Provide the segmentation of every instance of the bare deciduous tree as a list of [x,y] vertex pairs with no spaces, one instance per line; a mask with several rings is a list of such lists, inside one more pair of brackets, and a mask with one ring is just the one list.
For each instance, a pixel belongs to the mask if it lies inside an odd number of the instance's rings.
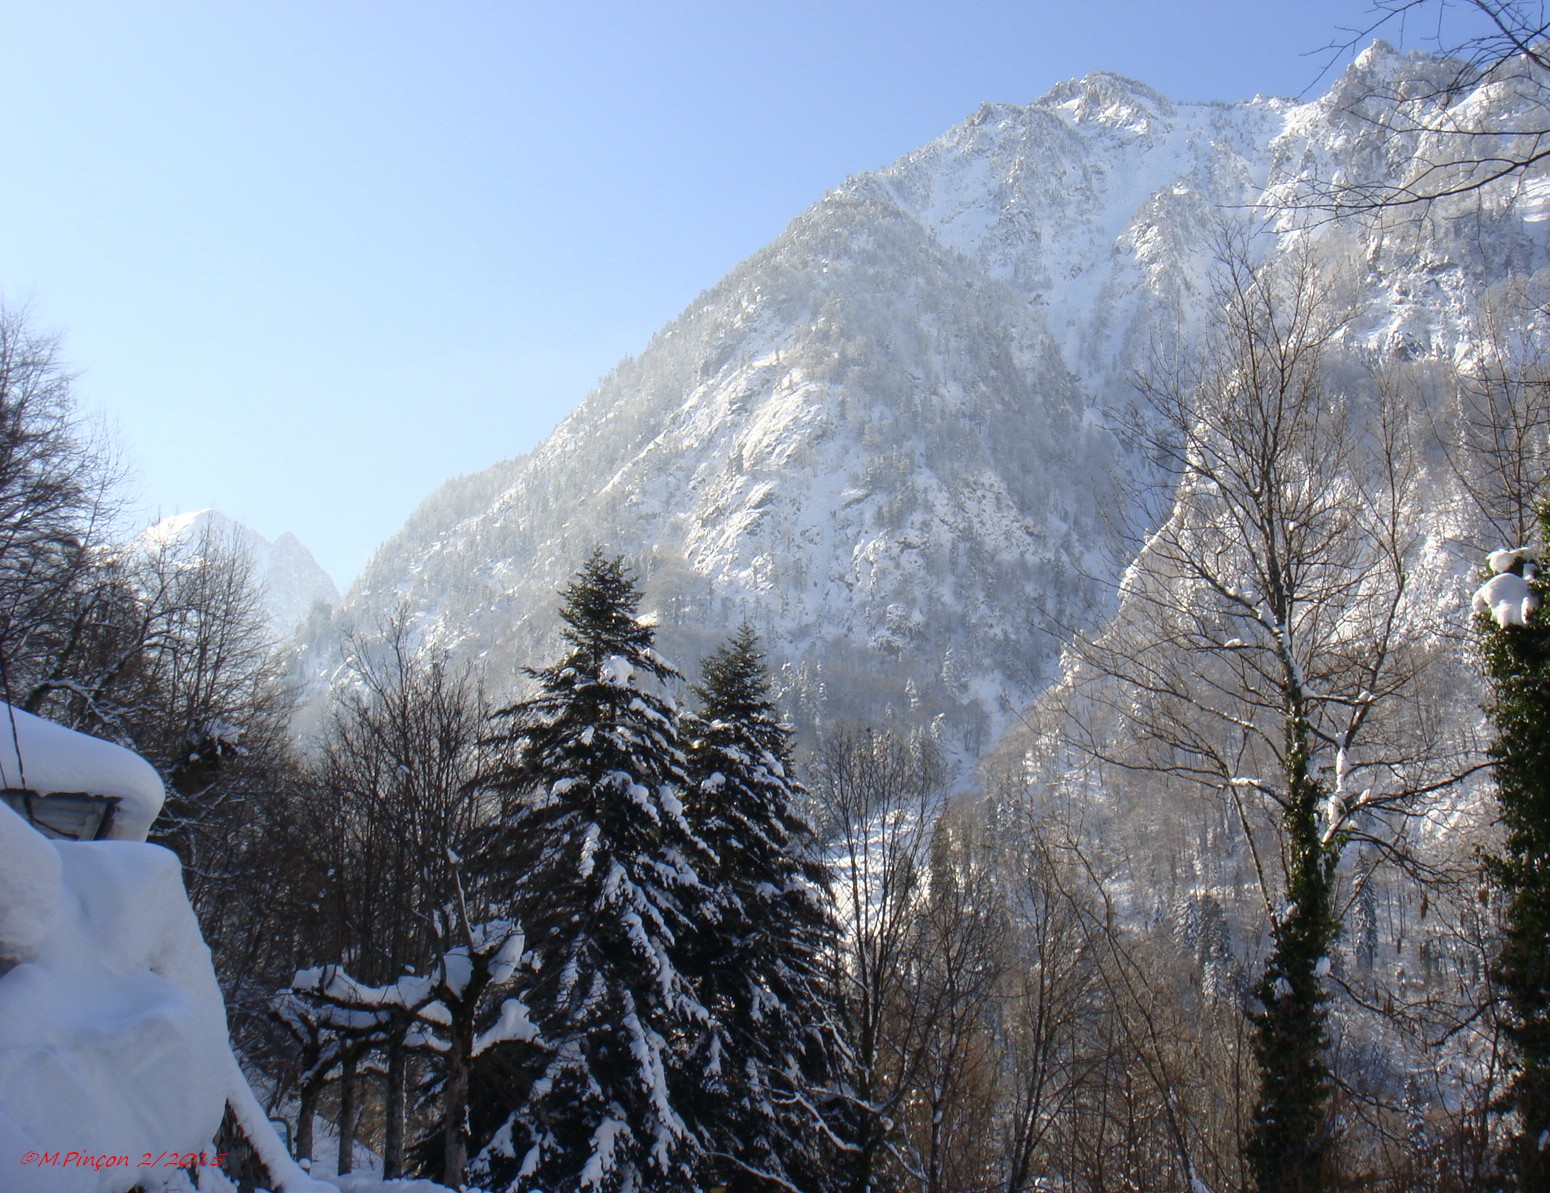
[[819,810],[820,833],[832,850],[842,941],[838,964],[842,1021],[853,1053],[854,1121],[849,1125],[855,1141],[843,1187],[858,1193],[875,1190],[890,1171],[898,1173],[899,1125],[904,1100],[915,1087],[926,1056],[921,1044],[935,1030],[934,1009],[912,997],[910,975],[917,965],[919,903],[927,881],[932,822],[945,793],[945,772],[932,742],[867,731],[846,731],[830,737],[813,763],[811,789]]
[[[407,615],[399,614],[371,638],[350,638],[350,684],[343,689],[327,729],[317,765],[317,783],[337,815],[337,876],[332,888],[338,931],[334,959],[347,965],[352,979],[377,987],[392,983],[406,971],[427,973],[461,948],[464,962],[476,969],[490,960],[473,935],[488,918],[478,906],[470,912],[462,865],[484,820],[482,798],[472,782],[481,769],[489,707],[474,672],[416,649]],[[466,1159],[465,1117],[473,1039],[479,1020],[492,1012],[485,997],[489,982],[446,983],[441,999],[449,1018],[448,1048],[439,1053],[444,1097],[443,1168],[449,1183],[459,1184]],[[405,1037],[415,1018],[406,1012],[381,1042],[387,1058],[385,1170],[396,1176],[404,1169]]]
[[1141,446],[1162,462],[1172,490],[1173,510],[1123,580],[1121,617],[1103,637],[1080,645],[1088,704],[1125,729],[1116,737],[1073,725],[1085,748],[1106,763],[1151,776],[1156,783],[1217,792],[1233,806],[1258,877],[1271,945],[1251,1012],[1259,1085],[1246,1149],[1255,1185],[1263,1191],[1323,1187],[1338,1167],[1328,1107],[1333,1085],[1327,1047],[1328,972],[1339,927],[1338,868],[1349,844],[1399,856],[1397,824],[1425,794],[1457,779],[1452,760],[1417,737],[1427,726],[1411,703],[1417,678],[1431,660],[1420,620],[1407,608],[1414,530],[1405,520],[1417,479],[1408,424],[1399,408],[1335,367],[1343,320],[1305,253],[1259,268],[1231,250],[1223,256],[1217,318],[1198,358],[1140,380],[1153,417],[1136,422]]
[[925,1025],[914,1047],[919,1059],[901,1060],[899,1072],[915,1072],[914,1085],[906,1091],[901,1107],[905,1167],[921,1193],[946,1193],[978,1187],[994,1167],[996,1146],[993,1125],[1000,1096],[995,1025],[1002,1008],[1002,984],[1009,962],[1010,908],[998,856],[971,806],[947,806],[932,825],[928,869],[916,920],[902,1020]]
[[[454,1185],[462,1180],[470,1068],[477,1053],[521,1034],[521,1017],[495,1032],[520,940],[516,926],[495,922],[463,878],[483,816],[481,797],[471,783],[484,759],[487,704],[475,672],[416,648],[408,618],[400,613],[372,634],[348,637],[347,668],[319,744],[298,775],[258,805],[274,812],[257,830],[248,850],[274,882],[273,902],[286,906],[303,927],[287,936],[277,955],[291,963],[281,975],[273,962],[254,969],[269,980],[262,1003],[270,1020],[283,1026],[289,1059],[275,1066],[280,1083],[299,1092],[298,1154],[309,1157],[323,1091],[338,1087],[341,1171],[347,1171],[366,1086],[382,1077],[380,1135],[373,1139],[391,1176],[406,1169],[406,1101],[416,1065],[440,1090],[437,1138],[425,1149]],[[248,891],[231,910],[234,923],[262,922],[255,909],[267,904]]]
[[1448,447],[1452,472],[1485,525],[1489,540],[1469,544],[1481,559],[1492,549],[1530,544],[1536,529],[1535,510],[1550,492],[1550,347],[1542,321],[1550,295],[1527,280],[1519,279],[1490,296],[1477,312],[1467,357],[1459,363],[1456,432],[1440,436]]
[[110,633],[127,596],[117,576],[100,568],[100,555],[119,509],[115,493],[122,476],[111,452],[89,434],[76,410],[70,376],[59,358],[58,338],[36,332],[23,310],[0,309],[0,676],[7,701],[36,712],[40,703],[39,685],[66,680],[77,669],[79,657],[94,652],[105,632]]

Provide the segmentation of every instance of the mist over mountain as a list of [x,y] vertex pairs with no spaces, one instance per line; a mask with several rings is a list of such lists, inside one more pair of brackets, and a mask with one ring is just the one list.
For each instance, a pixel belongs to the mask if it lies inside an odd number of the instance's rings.
[[[715,285],[611,373],[536,451],[442,486],[381,549],[332,615],[305,626],[296,663],[318,692],[336,671],[341,631],[369,632],[403,610],[425,643],[483,663],[496,690],[521,687],[521,666],[546,662],[557,652],[556,592],[595,545],[625,555],[640,573],[665,653],[686,669],[746,618],[766,641],[787,706],[802,727],[898,714],[938,724],[961,763],[985,752],[1059,674],[1062,645],[1113,612],[1115,580],[1168,509],[1132,496],[1153,468],[1115,433],[1135,399],[1133,374],[1194,345],[1210,309],[1212,265],[1234,234],[1258,260],[1309,250],[1327,291],[1354,312],[1342,344],[1352,363],[1450,361],[1470,344],[1472,317],[1492,288],[1546,266],[1546,188],[1537,173],[1417,210],[1338,222],[1279,205],[1312,180],[1408,177],[1437,147],[1397,125],[1382,97],[1451,80],[1447,63],[1375,44],[1319,99],[1178,104],[1135,81],[1104,73],[1061,84],[1029,105],[988,104],[942,136],[884,169],[848,179]],[[1460,111],[1485,122],[1518,100],[1508,87],[1471,95]],[[1436,522],[1432,549],[1464,532],[1445,501],[1413,513]],[[1470,564],[1447,554],[1438,583],[1450,591]],[[1417,390],[1418,415],[1439,417],[1424,389]]]
[[186,551],[208,544],[218,549],[241,552],[250,561],[269,629],[277,641],[291,636],[317,604],[329,608],[340,600],[336,584],[306,547],[289,531],[272,541],[216,509],[206,509],[162,518],[142,533],[144,543]]

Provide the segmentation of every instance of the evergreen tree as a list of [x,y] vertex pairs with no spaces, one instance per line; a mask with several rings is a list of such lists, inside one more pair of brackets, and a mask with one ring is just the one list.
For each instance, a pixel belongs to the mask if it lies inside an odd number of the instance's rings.
[[[1495,695],[1489,710],[1497,732],[1491,752],[1505,837],[1503,849],[1486,864],[1505,897],[1504,938],[1496,972],[1508,1011],[1507,1032],[1516,1052],[1508,1102],[1519,1117],[1501,1164],[1508,1188],[1543,1189],[1550,1181],[1550,1153],[1544,1142],[1550,1134],[1550,610],[1550,587],[1535,572],[1535,562],[1523,552],[1504,552],[1492,560],[1497,575],[1476,597],[1483,660]],[[1550,501],[1539,506],[1540,531],[1550,542]]]
[[690,756],[692,783],[686,804],[691,825],[716,857],[707,879],[715,905],[693,938],[689,965],[711,1019],[701,1037],[694,1071],[693,1118],[707,1157],[710,1182],[741,1188],[823,1188],[827,1139],[821,1093],[833,1084],[840,1053],[826,989],[826,966],[838,930],[829,898],[829,874],[817,851],[814,831],[798,807],[803,791],[791,772],[791,731],[781,722],[770,694],[768,672],[754,632],[745,623],[731,641],[703,661],[703,682],[695,689],[702,705]]
[[525,927],[532,973],[527,996],[542,1055],[526,1088],[509,1090],[511,1109],[473,1167],[498,1188],[614,1191],[689,1187],[695,1148],[675,1099],[679,1043],[697,1033],[705,1013],[678,967],[679,941],[688,935],[702,889],[696,871],[705,854],[684,820],[679,794],[687,784],[674,704],[653,687],[679,676],[653,649],[653,631],[636,616],[640,594],[622,561],[594,553],[563,593],[563,635],[570,648],[558,666],[529,672],[538,682],[538,694],[501,712],[511,756],[488,782],[502,800],[494,854],[512,889],[513,915]]
[[1328,995],[1322,980],[1339,927],[1334,908],[1335,873],[1342,841],[1338,835],[1326,839],[1320,828],[1320,810],[1329,792],[1309,774],[1306,726],[1293,714],[1287,724],[1289,747],[1284,765],[1288,792],[1282,814],[1287,870],[1286,901],[1272,922],[1273,949],[1254,992],[1260,1007],[1250,1012],[1252,1046],[1260,1078],[1260,1099],[1253,1111],[1245,1151],[1259,1193],[1327,1189],[1334,1184],[1330,1143],[1325,1126],[1333,1082],[1327,1058]]

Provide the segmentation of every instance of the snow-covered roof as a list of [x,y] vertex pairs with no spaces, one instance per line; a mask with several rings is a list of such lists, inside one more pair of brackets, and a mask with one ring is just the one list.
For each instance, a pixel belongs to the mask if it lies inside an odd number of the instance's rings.
[[57,793],[83,793],[113,798],[119,802],[107,835],[109,839],[143,841],[163,804],[165,792],[159,773],[144,759],[129,749],[64,727],[0,702],[0,786],[29,790],[41,796]]

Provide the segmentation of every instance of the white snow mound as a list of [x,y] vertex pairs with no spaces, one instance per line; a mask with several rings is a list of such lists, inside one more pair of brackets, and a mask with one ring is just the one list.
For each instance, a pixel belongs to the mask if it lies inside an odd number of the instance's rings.
[[618,655],[612,655],[604,662],[599,671],[599,681],[606,686],[621,688],[630,687],[634,673],[634,668],[626,659]]
[[8,961],[18,961],[35,953],[46,937],[53,922],[61,891],[61,863],[58,854],[46,840],[5,804],[0,803],[0,969]]
[[[119,1193],[143,1182],[149,1190],[181,1176],[137,1166],[147,1154],[209,1152],[226,1103],[231,1063],[223,1004],[206,947],[184,892],[178,859],[165,849],[139,842],[47,842],[6,808],[0,818],[0,872],[7,874],[3,919],[9,924],[20,915],[26,928],[12,943],[21,956],[0,975],[0,1146],[7,1169],[5,1189],[19,1193]],[[26,1152],[128,1157],[125,1164],[100,1169],[21,1163]],[[12,903],[12,874],[45,879],[30,899]],[[43,863],[39,846],[55,855],[53,867]],[[38,907],[51,894],[53,907]]]
[[1472,608],[1475,613],[1488,612],[1501,627],[1523,626],[1539,605],[1539,599],[1531,590],[1527,578],[1507,571],[1494,576],[1477,590],[1473,597]]
[[1487,556],[1487,562],[1493,574],[1500,574],[1515,568],[1521,560],[1533,560],[1538,553],[1532,548],[1526,547],[1494,550]]

